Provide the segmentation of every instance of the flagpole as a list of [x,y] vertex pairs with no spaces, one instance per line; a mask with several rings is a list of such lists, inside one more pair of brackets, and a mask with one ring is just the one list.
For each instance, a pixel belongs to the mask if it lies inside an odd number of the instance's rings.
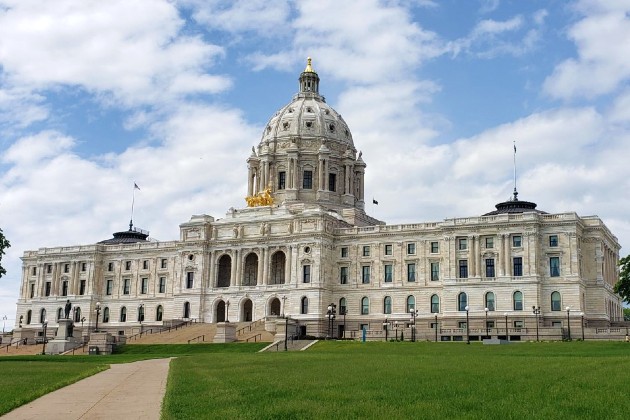
[[513,142],[514,147],[513,164],[513,169],[514,173],[513,177],[514,187],[514,196],[513,198],[516,202],[518,193],[517,194],[516,179],[516,150],[515,139]]
[[129,231],[132,231],[133,225],[133,219],[135,200],[135,190],[137,189],[139,190],[140,189],[134,181],[134,183],[132,191],[132,197],[131,216],[129,226]]

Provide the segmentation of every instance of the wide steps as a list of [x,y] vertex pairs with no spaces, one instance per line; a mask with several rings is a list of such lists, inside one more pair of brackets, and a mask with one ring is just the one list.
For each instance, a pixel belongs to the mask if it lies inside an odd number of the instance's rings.
[[176,329],[167,330],[163,331],[143,334],[127,340],[127,344],[184,344],[189,342],[189,340],[194,340],[194,342],[212,342],[216,333],[216,324],[194,323],[194,324],[182,326]]

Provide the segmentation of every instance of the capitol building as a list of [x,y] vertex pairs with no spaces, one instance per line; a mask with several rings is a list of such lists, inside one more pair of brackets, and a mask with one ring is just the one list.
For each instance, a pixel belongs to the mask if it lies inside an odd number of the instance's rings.
[[618,277],[619,242],[598,216],[580,216],[573,212],[549,214],[532,202],[519,200],[516,190],[510,200],[489,207],[486,214],[429,222],[389,225],[365,213],[364,179],[367,166],[343,117],[320,96],[320,80],[310,61],[299,77],[299,91],[286,106],[274,113],[264,128],[259,142],[247,158],[247,201],[230,209],[222,219],[199,213],[180,225],[180,238],[170,241],[149,240],[149,233],[133,226],[95,244],[43,248],[25,251],[15,327],[23,337],[37,337],[45,320],[53,331],[68,299],[72,304],[76,329],[97,327],[115,334],[128,335],[143,328],[187,320],[208,323],[292,320],[299,335],[357,338],[383,335],[383,330],[423,340],[459,341],[467,334],[508,336],[513,340],[535,339],[538,331],[554,331],[553,340],[567,327],[607,328],[623,319],[621,298],[612,291]]

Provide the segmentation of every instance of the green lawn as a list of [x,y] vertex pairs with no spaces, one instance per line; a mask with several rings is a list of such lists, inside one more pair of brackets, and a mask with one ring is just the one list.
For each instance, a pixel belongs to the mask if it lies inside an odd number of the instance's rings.
[[213,344],[128,346],[123,353],[110,356],[42,356],[0,357],[0,414],[50,391],[106,368],[109,363],[120,363],[156,357],[178,356],[172,361],[163,410],[163,419],[212,418],[292,419],[305,418],[554,418],[627,418],[630,411],[630,400],[627,396],[630,344],[617,342],[523,343],[501,346],[485,346],[479,343],[389,343],[321,342],[305,352],[256,353],[262,344],[217,345]]

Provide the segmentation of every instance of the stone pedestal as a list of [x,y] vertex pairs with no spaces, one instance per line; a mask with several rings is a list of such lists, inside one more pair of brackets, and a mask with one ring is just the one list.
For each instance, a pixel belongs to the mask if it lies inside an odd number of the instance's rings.
[[290,337],[295,335],[296,331],[297,321],[289,318],[289,319],[280,318],[276,320],[276,324],[274,341],[281,341],[285,340],[287,335]]
[[236,325],[232,323],[226,322],[222,322],[217,324],[217,331],[215,336],[213,342],[218,343],[227,343],[236,341]]
[[91,334],[90,339],[88,343],[88,348],[89,354],[111,354],[116,343],[112,334],[105,332],[95,332]]
[[76,340],[73,336],[73,329],[74,325],[72,319],[60,319],[58,322],[58,326],[56,335],[54,339],[47,342],[45,350],[46,354],[60,354],[78,346],[81,340]]

